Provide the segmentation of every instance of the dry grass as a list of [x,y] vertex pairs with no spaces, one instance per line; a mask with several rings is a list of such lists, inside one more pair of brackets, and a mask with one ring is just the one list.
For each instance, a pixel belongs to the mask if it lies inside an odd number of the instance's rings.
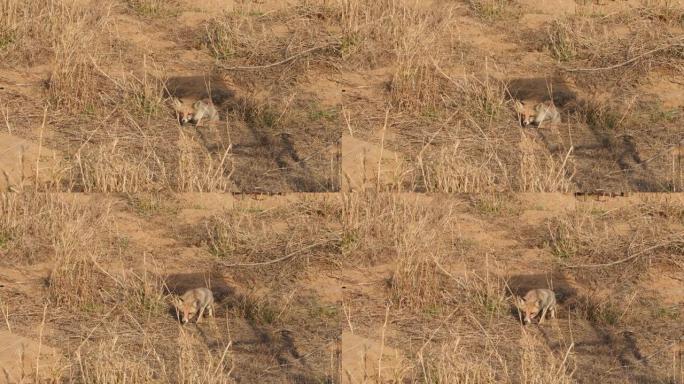
[[139,16],[147,18],[152,18],[176,16],[179,12],[180,3],[175,0],[126,0],[126,3],[130,9],[134,11]]
[[[644,372],[665,383],[672,376],[656,349],[670,342],[682,306],[661,304],[656,293],[642,291],[648,277],[663,271],[679,276],[682,266],[682,205],[675,200],[645,198],[610,210],[599,204],[554,214],[528,209],[509,192],[569,192],[587,184],[586,169],[625,174],[632,188],[682,189],[680,158],[661,155],[676,142],[682,114],[639,94],[649,79],[681,73],[683,12],[673,1],[647,1],[630,11],[575,15],[558,17],[531,31],[516,21],[523,11],[516,1],[484,0],[428,4],[405,0],[310,2],[264,11],[257,2],[240,2],[232,10],[191,25],[184,24],[184,9],[177,1],[133,0],[100,3],[0,0],[0,54],[7,68],[48,68],[46,81],[0,106],[8,132],[60,150],[66,161],[60,173],[37,189],[130,194],[116,204],[85,204],[76,197],[46,194],[1,195],[0,203],[0,265],[25,272],[46,264],[51,274],[30,292],[5,285],[0,306],[7,328],[34,337],[37,313],[47,307],[48,343],[59,347],[67,361],[53,381],[109,383],[136,382],[333,381],[334,355],[326,349],[342,328],[337,304],[319,301],[318,290],[341,296],[356,310],[346,320],[358,335],[367,336],[382,323],[382,342],[407,358],[393,370],[395,382],[472,383],[562,383],[595,381],[597,371],[609,379],[642,381]],[[381,145],[404,158],[392,191],[433,192],[435,196],[367,193],[297,200],[286,205],[237,202],[234,209],[197,216],[197,207],[184,206],[160,191],[186,192],[336,190],[336,167],[326,152],[339,138],[340,114],[358,139],[374,140],[381,125]],[[230,76],[241,94],[223,112],[226,120],[213,127],[178,127],[165,99],[164,84],[169,75],[199,69]],[[521,129],[511,108],[506,82],[513,76],[552,76],[560,71],[572,81],[584,100],[564,110],[563,122],[555,127]],[[561,304],[561,317],[548,325],[522,327],[512,312],[509,277],[516,274],[566,275],[579,292]],[[231,279],[219,317],[208,325],[179,327],[169,310],[170,273],[206,275],[208,269],[214,282]],[[466,200],[439,193],[482,193]],[[663,182],[661,168],[666,161],[670,183]],[[346,288],[328,286],[349,277]]]
[[[234,362],[231,351],[232,346],[230,342],[220,350],[212,351],[207,348],[199,349],[188,334],[181,332],[173,347],[179,351],[175,360],[160,360],[161,352],[148,336],[144,336],[145,351],[140,355],[131,355],[131,351],[116,338],[110,341],[103,341],[92,346],[78,354],[77,361],[79,370],[77,378],[84,382],[101,384],[118,383],[123,381],[140,382],[175,382],[179,383],[200,382],[214,384],[224,384],[236,382],[231,376]],[[148,359],[149,355],[157,357],[156,361]]]
[[[671,319],[681,315],[681,306],[665,306],[641,285],[653,270],[675,272],[681,269],[674,261],[681,247],[676,241],[643,256],[651,261],[637,260],[634,265],[622,264],[598,272],[592,269],[570,269],[555,273],[552,260],[559,254],[557,249],[544,250],[533,245],[527,252],[519,246],[545,234],[547,225],[521,230],[530,224],[521,218],[535,216],[525,199],[507,195],[483,195],[470,198],[459,197],[364,193],[345,197],[343,253],[352,270],[364,269],[367,280],[349,279],[344,307],[350,332],[366,337],[377,334],[376,328],[382,330],[377,342],[391,353],[376,364],[384,371],[369,374],[369,382],[396,381],[400,382],[547,383],[583,382],[596,376],[588,371],[607,369],[615,380],[620,374],[612,372],[612,359],[599,356],[626,349],[620,336],[625,329],[647,331],[651,324],[658,324],[656,333],[667,333],[674,324]],[[646,196],[602,212],[594,204],[577,201],[580,208],[562,214],[563,209],[554,208],[547,214],[549,226],[572,216],[577,221],[567,224],[577,229],[572,238],[576,247],[573,261],[586,258],[605,261],[622,257],[625,248],[639,248],[645,243],[663,241],[664,232],[681,232],[681,200]],[[522,326],[511,296],[545,284],[554,288],[560,303],[557,319],[545,321],[543,325]],[[666,380],[672,362],[652,348],[649,356],[659,368],[652,374]],[[637,377],[649,374],[630,361]],[[596,340],[597,345],[577,347],[587,339]],[[595,339],[597,334],[610,335],[611,340]],[[659,344],[663,348],[676,337]],[[400,358],[391,358],[397,349],[400,353]],[[472,213],[485,222],[473,220]],[[645,222],[656,228],[647,230]]]
[[[298,376],[326,381],[329,338],[334,337],[339,321],[335,307],[311,290],[301,290],[303,278],[329,269],[338,248],[332,239],[315,247],[305,248],[297,257],[272,266],[241,268],[228,285],[224,277],[212,271],[206,276],[206,265],[214,265],[208,245],[201,245],[201,254],[181,263],[197,264],[187,273],[173,274],[180,259],[167,260],[178,248],[167,248],[152,240],[152,250],[143,245],[151,233],[175,233],[178,244],[194,240],[173,232],[192,227],[174,207],[186,205],[170,196],[144,194],[130,195],[126,199],[103,195],[91,201],[85,196],[45,195],[4,195],[0,204],[2,215],[0,253],[8,270],[35,270],[32,265],[49,264],[52,268],[46,281],[27,278],[17,287],[0,292],[0,305],[7,327],[13,333],[33,337],[42,330],[33,314],[46,306],[46,336],[41,341],[56,348],[61,361],[39,361],[44,367],[55,365],[55,369],[35,376],[30,370],[37,363],[28,364],[23,377],[26,382],[41,382],[44,374],[56,381],[110,383],[122,381],[184,383],[189,382],[232,383],[237,377],[256,380],[267,372],[267,380]],[[273,260],[289,249],[301,247],[300,237],[317,239],[316,233],[334,236],[336,201],[331,199],[299,198],[294,201],[263,207],[249,201],[233,212],[242,224],[253,222],[263,258]],[[216,294],[216,317],[201,324],[181,326],[173,314],[171,295],[182,291],[178,284],[209,284]],[[127,224],[137,216],[146,228],[136,233]],[[50,244],[38,255],[29,246],[34,243]],[[291,363],[276,368],[271,365],[276,358],[291,359]],[[299,363],[298,353],[306,355],[307,365]],[[273,221],[280,223],[275,229],[263,225]],[[237,351],[233,344],[233,336],[240,341]],[[287,327],[288,334],[271,327]],[[273,277],[270,284],[262,279],[269,275]],[[199,283],[196,276],[210,278]],[[256,331],[261,339],[252,340]],[[241,253],[245,244],[237,244]],[[149,224],[156,227],[149,233]],[[287,240],[287,233],[295,235]]]
[[373,2],[355,0],[343,2],[341,13],[341,26],[343,30],[342,45],[343,59],[351,65],[365,65],[376,66],[390,61],[395,63],[389,87],[389,99],[394,106],[400,109],[418,110],[433,110],[443,103],[444,94],[454,90],[439,72],[439,63],[450,47],[450,41],[438,41],[450,35],[455,27],[455,5],[448,6],[439,12],[414,7],[404,2],[391,2],[387,1]]
[[3,194],[0,207],[1,217],[0,225],[4,246],[9,251],[3,261],[7,263],[33,264],[53,258],[58,259],[68,259],[81,248],[86,247],[96,237],[100,236],[106,224],[107,216],[107,207],[105,206],[100,210],[85,209],[76,203],[58,195],[35,193],[36,194]]
[[581,81],[615,84],[619,81],[624,87],[625,83],[638,83],[649,73],[660,68],[677,68],[676,62],[681,58],[684,46],[681,36],[676,34],[670,26],[681,18],[681,9],[676,13],[675,8],[665,2],[652,2],[634,10],[619,12],[599,18],[592,18],[581,15],[556,18],[547,28],[546,47],[554,58],[572,68],[606,68],[606,70],[582,70],[574,74]]
[[[70,1],[58,2],[38,0],[29,1],[4,0],[0,5],[0,25],[3,25],[2,34],[2,46],[6,52],[6,58],[24,63],[35,64],[44,62],[49,54],[68,54],[61,49],[67,48],[66,44],[75,44],[74,35],[80,33],[87,37],[91,33],[97,30],[89,31],[90,27],[98,26],[97,19],[106,18],[106,13],[110,5],[109,2],[99,9],[99,13],[94,13],[84,10]],[[74,56],[85,56],[86,52],[75,52]],[[88,38],[83,43],[89,43]],[[81,49],[86,45],[80,45]]]
[[476,15],[486,21],[492,22],[493,21],[501,21],[514,19],[520,15],[520,7],[516,0],[468,0],[467,2],[469,6]]
[[[335,216],[338,209],[334,200],[318,199],[309,201],[305,200],[293,206],[263,210],[251,208],[233,210],[224,214],[215,215],[203,225],[201,236],[213,254],[225,265],[264,265],[259,274],[267,273],[283,277],[303,273],[311,265],[322,267],[337,262],[335,254],[339,248],[339,228],[334,224],[322,219]],[[277,262],[273,256],[274,250],[284,250],[282,262]],[[271,224],[277,219],[278,225]]]
[[[674,257],[672,253],[681,253],[682,235],[678,221],[679,213],[671,216],[658,213],[665,209],[673,209],[668,202],[662,202],[655,206],[642,206],[638,209],[626,210],[619,209],[610,212],[578,210],[547,222],[549,246],[561,263],[572,265],[595,265],[608,264],[603,268],[590,268],[583,276],[600,276],[604,278],[619,279],[628,276],[638,276],[655,264],[672,262]],[[620,221],[619,226],[614,223]]]
[[104,26],[107,22],[108,15],[100,15],[94,16],[82,11],[70,16],[65,27],[53,44],[54,62],[53,70],[47,83],[47,91],[48,101],[72,111],[92,111],[99,102],[99,83],[100,77],[95,68],[101,49],[97,47],[100,42],[97,37],[105,31]]
[[85,204],[74,197],[45,194],[24,194],[20,195],[4,195],[0,205],[3,218],[0,228],[2,247],[6,252],[3,262],[6,266],[46,263],[50,266],[50,273],[46,281],[49,300],[56,306],[89,312],[102,307],[107,301],[129,300],[126,304],[139,315],[159,314],[163,305],[162,283],[155,275],[145,270],[138,274],[134,272],[116,278],[104,269],[109,253],[114,250],[109,243],[112,239],[110,209],[108,204],[97,207]]
[[[304,119],[304,114],[293,114],[300,106],[317,102],[307,94],[294,101],[293,82],[312,71],[310,55],[325,67],[336,58],[338,43],[325,21],[330,12],[327,7],[305,6],[285,9],[267,17],[244,9],[209,20],[197,33],[184,34],[197,39],[196,47],[211,53],[222,63],[202,67],[204,72],[216,72],[217,66],[234,64],[261,65],[290,55],[290,50],[307,49],[312,41],[320,42],[322,49],[284,66],[289,71],[286,76],[279,70],[240,76],[239,86],[254,87],[254,81],[275,86],[272,96],[265,99],[248,92],[222,106],[221,115],[226,121],[219,126],[199,132],[179,129],[165,97],[164,84],[170,72],[177,72],[179,68],[170,68],[164,55],[138,47],[135,42],[128,41],[127,26],[121,24],[120,15],[130,10],[133,14],[125,17],[142,17],[147,29],[158,28],[171,35],[176,33],[172,24],[154,24],[179,16],[178,2],[126,1],[123,8],[114,3],[48,2],[21,3],[7,0],[0,5],[0,16],[4,22],[0,36],[0,50],[9,63],[30,66],[49,63],[50,75],[41,85],[42,100],[34,100],[15,112],[13,106],[5,111],[8,129],[21,136],[33,137],[31,130],[38,110],[45,111],[50,137],[40,144],[57,150],[65,159],[54,179],[37,187],[43,190],[55,190],[99,192],[128,192],[170,190],[182,192],[241,190],[336,190],[336,168],[327,154],[339,139],[332,129],[334,115],[327,113],[322,118]],[[252,120],[252,111],[272,110],[276,113],[266,131]],[[280,25],[292,26],[292,32],[276,40],[268,29]],[[240,153],[243,162],[235,162],[233,138],[248,151]],[[315,135],[301,135],[290,127],[315,126]],[[258,157],[260,169],[252,170],[246,164],[254,165],[249,156]],[[229,44],[234,44],[235,54],[225,54]]]
[[[665,75],[668,79],[682,70],[676,63],[681,53],[681,27],[678,7],[668,2],[650,2],[633,9],[600,14],[601,8],[579,6],[577,15],[555,17],[539,27],[516,28],[508,22],[525,10],[513,1],[476,1],[428,7],[407,1],[366,3],[359,1],[344,2],[341,15],[343,59],[352,73],[365,66],[372,75],[384,70],[392,77],[377,83],[374,96],[363,102],[347,101],[348,125],[355,135],[404,156],[402,169],[384,171],[411,175],[403,180],[400,190],[475,193],[496,191],[561,192],[610,186],[640,190],[672,190],[677,173],[663,154],[676,141],[676,112],[660,106],[654,114],[647,105],[652,96],[639,94],[638,87],[647,84],[650,74]],[[505,82],[513,77],[554,77],[560,75],[567,79],[577,91],[579,102],[562,105],[563,123],[536,131],[519,130]],[[380,139],[376,128],[389,110],[386,139]],[[615,167],[616,156],[620,168],[597,175],[604,168]],[[490,37],[475,38],[484,29],[492,32]],[[528,53],[536,55],[534,60],[522,60]],[[635,179],[654,180],[641,183]]]
[[[409,382],[556,383],[579,382],[615,366],[609,351],[628,348],[622,338],[626,329],[633,333],[658,378],[668,378],[667,356],[656,355],[641,339],[657,335],[670,344],[673,324],[682,315],[679,306],[667,305],[641,285],[653,270],[677,272],[682,243],[671,241],[641,258],[598,271],[567,269],[576,292],[570,294],[553,270],[560,249],[569,249],[568,262],[609,262],[621,258],[626,249],[637,249],[681,233],[682,205],[678,197],[645,196],[604,209],[602,204],[579,201],[577,210],[545,212],[529,197],[506,194],[468,197],[364,193],[330,197],[281,197],[277,203],[260,204],[249,199],[231,200],[233,207],[219,214],[207,211],[201,220],[184,221],[183,211],[197,212],[194,200],[166,194],[136,194],[119,199],[103,196],[105,204],[67,195],[5,195],[0,216],[0,251],[11,269],[46,261],[55,265],[47,286],[27,298],[14,288],[0,303],[8,325],[19,334],[34,335],[37,318],[13,311],[18,299],[30,313],[48,303],[47,323],[57,325],[44,342],[58,346],[66,359],[54,376],[87,382],[118,382],[124,377],[139,381],[180,382],[201,381],[223,383],[269,371],[270,363],[254,356],[289,358],[293,338],[306,356],[315,355],[316,370],[303,369],[294,358],[278,372],[317,372],[315,378],[327,378],[320,369],[332,335],[341,330],[340,316],[343,311],[354,334],[366,337],[375,326],[383,328],[382,344],[402,357],[383,360],[383,376]],[[180,279],[164,272],[182,265],[181,273],[211,270],[211,286],[220,291],[217,318],[204,325],[179,327],[170,310],[170,294]],[[553,273],[554,287],[561,295],[558,319],[522,327],[511,301],[511,276]],[[344,307],[322,300],[308,290],[309,281],[338,274],[346,288]],[[526,244],[538,259],[533,263],[520,257]],[[542,214],[549,219],[534,226],[522,219]],[[253,333],[258,331],[268,342],[251,348]],[[161,238],[174,235],[174,241],[146,240],[141,231]],[[227,273],[231,275],[229,288],[221,285]],[[31,248],[31,244],[50,244],[42,250]],[[639,376],[645,371],[630,360]],[[180,251],[183,243],[193,252]],[[533,242],[548,241],[549,248]]]
[[[681,10],[669,1],[649,1],[636,8],[607,14],[589,14],[581,5],[576,15],[557,17],[534,30],[519,32],[503,21],[514,19],[524,10],[514,1],[469,1],[433,7],[407,1],[382,1],[346,0],[334,4],[306,2],[266,11],[251,3],[239,4],[229,12],[209,18],[192,28],[169,28],[165,20],[181,17],[177,2],[125,1],[122,7],[114,4],[19,2],[7,0],[2,3],[0,47],[11,63],[32,65],[50,63],[51,73],[43,102],[49,102],[47,130],[58,132],[43,144],[60,149],[67,159],[62,178],[41,188],[99,192],[171,189],[176,191],[259,190],[334,190],[337,186],[335,159],[325,152],[338,141],[339,119],[337,106],[318,107],[319,100],[308,95],[306,82],[338,73],[346,83],[346,74],[365,72],[384,75],[382,89],[372,89],[371,100],[343,106],[353,118],[349,122],[364,139],[370,136],[376,121],[389,110],[388,140],[382,144],[405,157],[400,190],[473,193],[497,191],[567,192],[596,179],[587,163],[604,160],[603,168],[616,165],[608,160],[625,153],[623,146],[633,147],[630,160],[618,159],[619,169],[611,169],[604,178],[609,182],[643,172],[649,183],[627,180],[632,188],[676,190],[679,177],[660,147],[679,141],[672,135],[663,138],[678,125],[681,115],[672,109],[648,107],[632,88],[643,84],[649,74],[679,72]],[[227,113],[226,125],[208,134],[169,129],[173,119],[163,96],[163,80],[176,69],[165,56],[140,49],[118,30],[120,12],[142,19],[147,28],[166,32],[183,49],[196,49],[211,56],[206,68],[235,78],[235,84],[245,91]],[[505,85],[510,73],[550,77],[560,70],[575,81],[584,95],[605,89],[614,93],[614,102],[587,102],[566,111],[562,125],[540,133],[518,130]],[[526,72],[510,48],[499,53],[499,44],[512,44],[556,61],[538,60],[539,68]],[[513,33],[505,42],[494,36],[475,41],[469,38],[475,27]],[[260,166],[247,170],[245,152],[262,160]],[[23,137],[33,137],[28,121],[19,131]],[[593,145],[603,146],[600,156],[585,150]],[[37,109],[23,112],[16,119],[36,115]],[[591,144],[592,138],[578,137],[577,132],[595,135]],[[662,124],[658,138],[649,134]]]
[[98,88],[98,78],[94,66],[102,51],[100,46],[108,21],[111,3],[105,3],[96,8],[84,8],[70,1],[59,2],[47,1],[23,1],[5,0],[0,5],[0,22],[3,26],[0,32],[0,49],[6,52],[3,56],[10,63],[34,65],[52,61],[52,69],[47,85],[47,95],[50,102],[59,106],[81,111],[92,109],[97,102]]
[[[271,64],[309,50],[311,54],[302,56],[303,61],[311,65],[315,63],[325,64],[329,60],[334,62],[339,45],[338,37],[329,23],[325,22],[331,16],[331,8],[313,3],[299,5],[291,8],[264,13],[237,6],[233,11],[208,20],[199,30],[196,41],[196,45],[207,49],[225,67],[251,67],[269,69]],[[300,76],[306,71],[296,64],[300,60],[294,60],[295,65],[279,67],[287,71],[286,76]],[[281,32],[282,26],[286,27],[286,32]]]
[[388,283],[388,297],[400,308],[419,311],[442,311],[446,302],[460,302],[466,297],[466,306],[482,314],[500,316],[506,307],[505,282],[493,273],[479,271],[472,273],[458,270],[471,259],[468,255],[478,251],[453,232],[454,214],[460,210],[459,203],[455,201],[439,207],[426,203],[421,204],[421,197],[413,198],[409,195],[371,194],[351,195],[345,198],[344,223],[345,231],[343,235],[342,252],[350,264],[371,265],[390,262],[393,271]]
[[519,366],[509,366],[503,373],[496,369],[496,361],[504,359],[495,348],[490,346],[486,347],[484,353],[491,357],[487,359],[481,360],[467,358],[472,352],[465,349],[457,337],[454,342],[444,344],[432,351],[426,351],[420,355],[421,380],[425,382],[438,383],[523,383],[573,383],[573,372],[568,369],[569,362],[549,349],[540,339],[528,334],[522,334],[515,357],[506,356],[507,361],[515,360],[519,362]]
[[[389,116],[389,123],[400,138],[391,142],[387,148],[407,154],[409,168],[405,173],[419,176],[408,180],[400,189],[417,191],[474,193],[504,190],[537,191],[567,191],[573,188],[572,153],[546,154],[537,139],[522,135],[519,140],[509,126],[512,119],[506,89],[505,82],[488,73],[489,63],[478,63],[481,75],[470,75],[451,69],[463,64],[463,58],[454,57],[453,51],[467,51],[470,47],[455,38],[458,26],[454,22],[461,10],[458,4],[438,10],[414,6],[405,2],[392,5],[380,2],[365,6],[358,2],[347,2],[343,10],[342,19],[346,41],[357,46],[345,60],[355,65],[362,60],[379,65],[391,60],[397,64],[393,66],[386,99],[393,107]],[[491,71],[497,71],[496,63],[491,63]],[[373,57],[362,57],[372,51]],[[358,111],[365,117],[371,113]],[[352,120],[349,125],[360,125]]]

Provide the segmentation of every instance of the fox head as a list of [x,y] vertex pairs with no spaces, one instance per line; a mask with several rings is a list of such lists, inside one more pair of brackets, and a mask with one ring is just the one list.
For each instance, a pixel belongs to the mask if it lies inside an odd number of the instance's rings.
[[200,100],[198,100],[192,103],[188,101],[173,97],[172,104],[177,116],[179,123],[182,125],[189,122],[193,123],[197,123],[198,117],[198,111],[207,105]]
[[197,300],[185,301],[182,298],[178,298],[176,302],[176,308],[178,312],[181,316],[181,320],[183,324],[188,323],[189,320],[192,319],[197,312],[198,306]]
[[532,319],[540,312],[541,308],[540,300],[536,299],[532,300],[526,300],[523,298],[517,297],[517,307],[520,312],[524,315],[524,323],[527,324],[531,323]]
[[520,121],[523,127],[527,126],[533,123],[537,114],[535,108],[524,102],[516,100],[514,107]]
[[195,112],[193,105],[183,101],[177,98],[172,98],[172,104],[177,116],[179,123],[183,125],[188,122],[193,120]]

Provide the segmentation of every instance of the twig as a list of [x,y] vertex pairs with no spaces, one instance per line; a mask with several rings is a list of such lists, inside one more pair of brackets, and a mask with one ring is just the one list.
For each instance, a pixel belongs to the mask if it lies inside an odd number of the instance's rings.
[[307,54],[317,50],[328,48],[337,44],[327,44],[325,45],[318,46],[304,50],[289,57],[280,61],[264,65],[254,66],[239,66],[229,67],[221,65],[219,66],[226,70],[243,70],[264,69],[284,64],[295,59],[296,58]]
[[647,248],[633,254],[625,258],[615,261],[607,263],[599,264],[589,264],[569,265],[565,265],[564,268],[594,268],[611,266],[615,265],[632,260],[646,253],[665,246],[671,244],[671,240],[667,242],[663,242]]
[[9,305],[4,305],[4,304],[0,298],[0,312],[2,312],[7,328],[10,333],[12,333],[12,330],[9,321]]
[[43,141],[43,135],[46,123],[47,118],[48,106],[46,105],[44,109],[43,117],[42,122],[40,129],[39,139],[38,152],[36,159],[36,163],[35,184],[36,192],[39,187],[39,175],[40,167],[41,153]]
[[47,302],[44,306],[42,320],[39,329],[39,337],[38,350],[36,355],[36,359],[35,376],[37,379],[39,376],[39,365],[41,354],[42,345],[43,339],[43,333],[45,325],[47,309],[48,305]]
[[383,157],[385,137],[390,109],[388,107],[386,110],[384,122],[381,133],[380,152],[378,158],[378,167],[376,183],[376,187],[379,191],[380,189],[381,173],[381,169]]
[[564,358],[558,369],[558,370],[556,373],[556,377],[559,377],[563,368],[565,367],[565,364],[569,355],[575,344],[574,341],[573,341],[567,350],[564,356]]
[[385,335],[389,314],[390,306],[389,303],[386,307],[385,319],[382,327],[381,334],[381,342],[378,360],[378,369],[377,376],[378,382],[382,382],[382,359],[384,350],[385,342]]
[[673,43],[653,49],[643,53],[623,62],[609,66],[605,67],[583,68],[564,68],[565,71],[570,72],[591,72],[598,71],[615,69],[632,63],[646,56],[662,51],[669,49],[676,46],[684,46],[680,41],[684,40],[684,37],[678,38],[676,43]]
[[344,301],[342,301],[342,308],[349,327],[351,334],[354,334],[354,330],[353,326],[351,322],[351,307],[348,311]]
[[305,247],[292,252],[280,258],[263,262],[251,263],[245,263],[225,264],[222,263],[220,264],[226,267],[247,266],[259,266],[272,264],[284,261],[304,251],[315,247],[321,245],[328,243],[330,240],[319,242]]

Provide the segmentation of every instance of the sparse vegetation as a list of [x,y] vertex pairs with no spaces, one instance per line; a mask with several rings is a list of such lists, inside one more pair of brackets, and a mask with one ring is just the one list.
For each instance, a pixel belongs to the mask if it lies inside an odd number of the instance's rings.
[[[644,279],[656,270],[669,275],[681,275],[681,267],[670,268],[668,256],[646,264],[639,261],[603,267],[569,268],[555,273],[553,263],[559,252],[558,241],[551,244],[557,248],[537,248],[533,241],[559,223],[563,223],[563,239],[572,244],[572,254],[566,257],[572,262],[591,257],[594,262],[623,257],[624,247],[636,247],[636,242],[659,239],[663,234],[646,229],[640,220],[654,220],[653,212],[668,212],[651,225],[666,231],[674,226],[681,229],[676,207],[681,207],[681,198],[670,199],[667,195],[641,196],[623,201],[574,200],[575,208],[560,208],[554,205],[541,210],[537,204],[558,204],[562,195],[548,194],[513,195],[509,204],[516,207],[503,215],[477,210],[478,201],[503,200],[503,196],[485,197],[426,196],[386,194],[351,194],[345,202],[345,227],[358,240],[347,251],[348,262],[367,271],[365,278],[349,289],[343,306],[348,316],[346,332],[391,335],[389,340],[378,335],[375,340],[387,349],[400,351],[401,359],[377,362],[385,367],[379,377],[415,382],[537,382],[564,383],[592,381],[596,370],[606,371],[615,362],[602,351],[627,343],[643,345],[646,335],[666,332],[674,326],[671,316],[681,316],[681,306],[673,313],[662,309],[654,295],[643,291]],[[552,287],[560,303],[557,318],[523,327],[513,303],[513,295],[523,295],[528,289]],[[406,260],[418,260],[421,266],[399,276],[412,284],[399,291],[393,284],[399,270],[405,270]],[[667,378],[672,367],[666,359],[658,359],[658,377]],[[531,228],[526,220],[542,212],[546,219],[544,224]],[[631,364],[628,375],[639,375],[644,372],[639,366]],[[585,341],[594,339],[597,333],[601,335],[591,347],[577,347]],[[389,286],[377,280],[382,276],[391,278]],[[415,233],[421,233],[420,242],[415,242]],[[657,330],[650,326],[654,320],[659,323]],[[408,256],[406,244],[414,244]],[[612,379],[619,380],[620,374],[611,374]],[[406,340],[421,340],[414,345]]]
[[[27,368],[9,369],[6,374],[12,379],[19,373],[32,383],[46,380],[114,383],[123,380],[228,383],[238,378],[261,377],[276,358],[295,358],[299,352],[308,356],[306,367],[284,366],[267,374],[273,380],[299,372],[314,381],[329,381],[332,374],[326,345],[338,335],[339,314],[335,302],[314,290],[301,290],[310,275],[329,270],[338,248],[329,242],[308,249],[297,257],[267,265],[232,267],[231,279],[214,271],[216,256],[210,253],[208,243],[196,245],[194,236],[184,234],[188,228],[205,227],[184,215],[182,208],[201,213],[201,222],[212,220],[214,212],[202,204],[206,195],[140,195],[128,196],[99,195],[7,194],[0,199],[0,233],[7,233],[7,243],[0,248],[0,259],[5,271],[23,270],[26,274],[20,285],[14,284],[11,276],[0,272],[0,306],[4,326],[0,338],[21,335],[37,339],[55,349],[58,359],[40,362],[42,367],[52,367],[45,372],[34,369],[39,356],[27,349]],[[286,233],[304,237],[300,241],[318,239],[317,234],[334,237],[336,201],[326,198],[293,197],[272,200],[265,205],[247,200],[226,211],[226,223],[244,225],[250,221],[259,260],[276,260],[291,247],[298,249],[306,245],[286,243]],[[204,318],[204,324],[179,324],[172,299],[189,287],[211,286],[217,301],[215,318]],[[42,336],[43,323],[62,322],[66,325]],[[233,340],[254,347],[235,347]],[[39,315],[27,317],[19,311],[30,311]],[[285,327],[290,334],[283,333],[271,327]],[[275,227],[255,230],[267,222]],[[236,250],[243,252],[245,248],[237,243]],[[179,208],[167,211],[167,205]],[[229,201],[217,195],[218,201]]]
[[[684,375],[679,334],[684,311],[680,298],[684,250],[684,202],[681,195],[612,193],[680,191],[684,185],[683,99],[680,90],[684,52],[684,8],[675,1],[544,1],[488,0],[428,1],[402,0],[260,0],[180,2],[176,0],[0,0],[0,194],[0,250],[0,346],[0,376],[10,382],[118,383],[122,382],[205,383],[569,383],[680,382]],[[558,304],[558,318],[523,325],[516,299],[532,288],[553,288]],[[214,293],[216,314],[181,325],[175,299],[187,290],[203,286]],[[561,112],[561,120],[528,126],[516,101],[527,101],[532,113],[541,100]],[[200,99],[218,110],[220,120],[180,125]]]
[[476,15],[481,18],[488,21],[500,21],[512,19],[518,17],[520,12],[518,3],[514,0],[468,0],[467,2]]
[[175,0],[126,0],[127,5],[138,15],[147,18],[163,17],[178,16],[180,4]]

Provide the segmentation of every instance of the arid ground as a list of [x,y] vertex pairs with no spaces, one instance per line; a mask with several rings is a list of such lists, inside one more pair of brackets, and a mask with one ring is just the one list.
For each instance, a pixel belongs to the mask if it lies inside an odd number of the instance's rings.
[[[262,198],[213,194],[154,195],[8,194],[0,199],[0,307],[2,315],[1,382],[76,382],[99,383],[141,382],[274,383],[531,383],[632,383],[680,383],[683,376],[684,258],[684,197],[680,194],[642,194],[629,197],[579,198],[563,194],[439,195],[365,193],[361,194],[303,194]],[[174,296],[199,285],[211,288],[217,300],[215,317],[182,326],[172,305]],[[558,296],[558,318],[522,326],[513,298],[534,288],[552,288]]]
[[[0,383],[339,383],[352,384],[461,383],[488,384],[633,383],[684,384],[684,171],[684,3],[673,0],[0,0]],[[557,318],[523,325],[515,300],[533,288],[552,288],[558,301]],[[175,303],[186,289],[208,287],[216,299],[215,316],[181,325]],[[181,125],[173,98],[197,100],[191,88],[210,99],[221,119]],[[518,101],[552,103],[561,121],[524,126],[514,107]]]
[[[194,195],[21,195],[4,195],[0,202],[0,305],[2,313],[0,360],[0,383],[49,382],[118,383],[126,382],[245,383],[313,383],[334,382],[340,359],[341,290],[335,276],[340,260],[340,201],[333,195],[298,195],[260,199],[212,194]],[[172,298],[188,289],[202,286],[210,287],[217,300],[215,318],[182,326],[172,304]]]
[[[558,0],[536,1],[472,0],[468,1],[378,1],[345,8],[344,19],[351,28],[344,40],[345,55],[361,69],[339,75],[345,90],[342,106],[343,124],[343,182],[356,191],[369,186],[394,191],[471,192],[513,191],[524,192],[608,191],[682,191],[682,167],[684,103],[682,61],[684,57],[684,20],[681,1],[588,1]],[[568,97],[554,98],[563,116],[561,123],[522,128],[512,107],[511,98],[554,94],[562,88],[568,90]]]
[[[343,269],[339,272],[344,294],[343,308],[342,355],[343,382],[354,383],[680,383],[684,378],[683,361],[684,331],[681,326],[684,309],[684,201],[682,195],[642,195],[625,198],[576,198],[568,195],[535,193],[511,195],[348,194],[344,199]],[[512,298],[534,288],[553,288],[559,300],[557,319],[523,326]]]
[[[0,189],[21,190],[29,187],[47,191],[126,192],[170,190],[180,192],[226,191],[264,193],[338,191],[341,131],[336,121],[340,99],[327,86],[335,70],[336,42],[331,40],[328,23],[318,17],[317,7],[264,5],[249,2],[152,0],[112,1],[35,1],[3,1],[0,10],[0,107],[3,119],[0,147]],[[217,105],[222,118],[217,124],[180,127],[167,97],[167,80],[179,77],[219,78],[235,95]],[[328,45],[298,60],[271,67],[260,66],[323,43]]]

